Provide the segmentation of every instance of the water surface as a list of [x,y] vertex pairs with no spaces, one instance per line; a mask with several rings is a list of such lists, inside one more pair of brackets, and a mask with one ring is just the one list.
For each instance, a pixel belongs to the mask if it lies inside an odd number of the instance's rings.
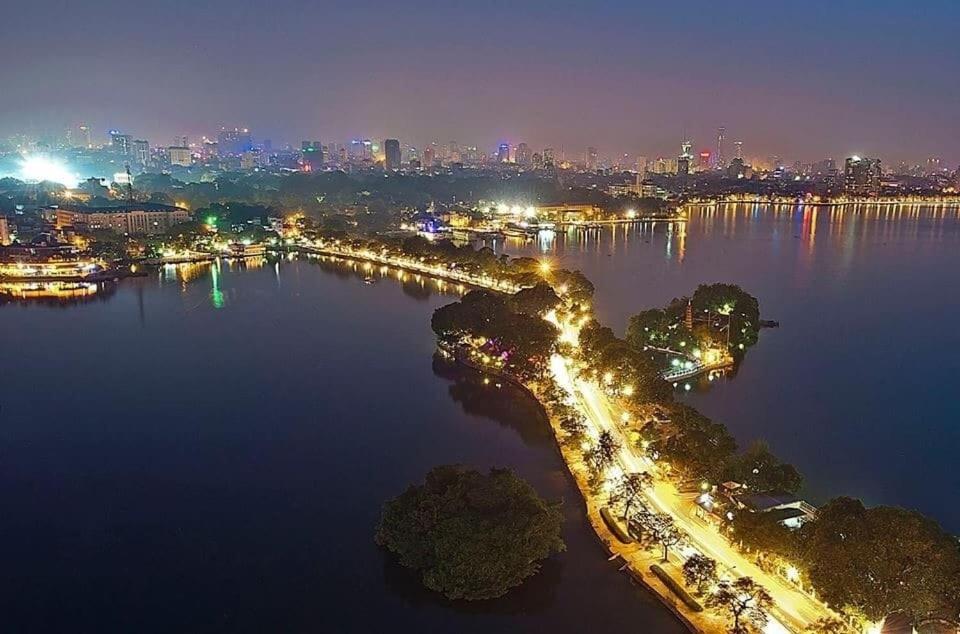
[[762,317],[781,321],[781,329],[765,330],[734,377],[683,397],[707,414],[727,424],[743,445],[757,438],[767,439],[775,452],[799,467],[807,479],[806,494],[817,503],[844,492],[872,502],[914,507],[939,519],[950,530],[960,533],[960,510],[954,502],[960,481],[953,464],[960,445],[960,404],[954,384],[960,370],[960,331],[952,323],[960,311],[957,277],[960,266],[960,222],[957,208],[908,206],[827,208],[749,205],[695,208],[686,225],[647,224],[589,231],[571,231],[525,244],[507,242],[506,252],[549,257],[565,268],[581,268],[596,285],[596,307],[601,318],[622,333],[631,314],[692,292],[699,283],[728,282],[739,284],[760,299]]
[[[657,633],[684,631],[655,599],[632,584],[606,557],[583,516],[582,506],[537,405],[519,395],[483,385],[434,362],[430,313],[456,296],[438,294],[436,283],[411,276],[368,284],[341,265],[294,261],[249,268],[197,266],[126,281],[94,299],[68,304],[0,304],[0,336],[5,354],[0,391],[0,556],[4,569],[0,586],[4,632],[366,632],[391,630],[432,632],[583,631],[587,624],[604,632],[636,627]],[[545,497],[564,500],[566,552],[547,560],[541,573],[501,600],[472,604],[448,602],[429,592],[374,545],[373,532],[381,504],[441,463],[513,467]]]

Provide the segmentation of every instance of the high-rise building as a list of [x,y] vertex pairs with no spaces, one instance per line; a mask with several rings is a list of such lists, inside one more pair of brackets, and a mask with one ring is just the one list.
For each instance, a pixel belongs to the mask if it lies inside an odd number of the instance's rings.
[[550,168],[554,167],[555,163],[555,153],[554,148],[548,147],[543,149],[543,166],[546,168]]
[[189,167],[192,163],[192,156],[190,148],[181,146],[169,146],[167,149],[169,163],[173,166]]
[[941,157],[929,157],[927,160],[927,175],[935,175],[941,173]]
[[111,144],[110,144],[113,152],[122,156],[130,156],[132,152],[133,139],[131,135],[127,134],[123,134],[116,130],[112,130],[109,132]]
[[516,162],[522,166],[530,166],[533,162],[533,155],[529,145],[524,142],[522,142],[516,146]]
[[222,127],[218,135],[218,151],[221,156],[239,156],[253,149],[252,138],[248,128],[230,128]]
[[133,140],[133,154],[135,162],[142,167],[146,167],[149,162],[150,154],[149,143],[145,140]]
[[401,166],[401,149],[399,140],[395,139],[384,139],[384,154],[385,158],[384,165],[387,170],[398,170]]
[[510,145],[507,143],[502,143],[498,146],[497,157],[497,163],[508,163],[510,159]]
[[301,144],[302,164],[305,171],[322,171],[324,163],[324,155],[322,143],[319,141],[303,141]]
[[693,157],[691,153],[692,141],[688,140],[684,140],[681,144],[681,152],[677,159],[677,174],[682,177],[686,177],[689,173],[691,164]]
[[881,167],[879,159],[864,158],[857,156],[846,158],[844,174],[844,192],[855,195],[877,195],[880,190]]
[[449,161],[455,163],[459,163],[463,161],[463,156],[458,143],[455,141],[450,141],[448,145],[448,153]]
[[9,225],[7,220],[5,216],[0,216],[0,246],[6,246],[11,243]]
[[433,168],[436,158],[434,144],[431,144],[424,148],[423,153],[423,161],[422,163],[424,168]]
[[711,164],[711,152],[708,150],[703,150],[699,152],[698,171],[702,172],[709,171]]
[[718,169],[723,169],[726,165],[726,158],[724,153],[725,127],[718,127],[716,152],[715,157],[715,167]]
[[743,141],[734,141],[735,151],[735,158],[743,159]]
[[588,147],[586,153],[586,157],[585,164],[586,170],[591,172],[596,170],[598,165],[598,153],[596,147]]

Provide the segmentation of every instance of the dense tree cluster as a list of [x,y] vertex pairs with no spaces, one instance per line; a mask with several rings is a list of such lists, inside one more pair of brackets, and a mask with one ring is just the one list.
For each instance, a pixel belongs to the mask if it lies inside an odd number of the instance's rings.
[[396,555],[402,565],[420,571],[424,585],[452,599],[476,600],[499,597],[538,571],[541,560],[565,549],[561,534],[562,514],[558,505],[549,503],[539,497],[534,489],[510,470],[492,469],[486,474],[456,466],[438,466],[428,473],[424,484],[409,487],[405,492],[385,504],[376,532],[376,542]]
[[491,356],[503,360],[505,369],[518,376],[529,378],[539,376],[557,344],[557,330],[541,317],[513,311],[513,302],[499,294],[483,290],[474,290],[466,294],[461,300],[437,309],[432,316],[431,325],[434,332],[442,339],[456,344],[479,337],[485,341],[479,347]]
[[629,385],[632,392],[628,398],[637,403],[668,402],[672,399],[672,387],[662,378],[660,368],[650,356],[642,352],[615,336],[612,330],[592,320],[582,328],[580,334],[581,351],[589,369],[601,377],[610,372],[613,381],[622,386]]
[[[735,357],[757,342],[760,324],[758,300],[736,285],[718,283],[699,286],[691,297],[684,297],[672,300],[666,308],[645,310],[630,318],[625,339],[636,347],[652,346],[687,353],[696,348],[703,349],[719,345],[726,346]],[[689,304],[693,319],[692,329],[687,326],[684,319]]]

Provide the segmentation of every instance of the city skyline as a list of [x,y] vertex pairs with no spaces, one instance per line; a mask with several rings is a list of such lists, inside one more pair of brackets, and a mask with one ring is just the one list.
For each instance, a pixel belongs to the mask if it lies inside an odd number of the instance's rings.
[[[85,122],[101,135],[115,127],[149,139],[202,134],[230,124],[246,125],[260,137],[297,145],[301,139],[397,138],[416,145],[436,141],[528,143],[531,147],[564,147],[580,153],[593,146],[607,156],[628,153],[674,156],[682,136],[694,139],[694,150],[714,149],[717,127],[725,127],[729,156],[733,141],[743,140],[751,156],[781,155],[806,161],[857,154],[907,161],[940,155],[948,165],[960,163],[960,126],[954,113],[960,90],[947,80],[960,61],[948,31],[960,10],[944,2],[925,4],[922,11],[902,3],[872,3],[869,13],[857,6],[817,3],[779,7],[776,16],[751,3],[734,10],[705,4],[679,11],[665,6],[631,7],[621,4],[510,7],[497,3],[483,9],[417,4],[402,10],[369,1],[325,11],[287,0],[264,9],[213,2],[197,8],[174,2],[162,7],[130,7],[108,0],[67,21],[47,2],[34,3],[11,17],[11,33],[0,46],[10,58],[33,46],[30,24],[44,23],[48,38],[22,63],[0,71],[8,96],[0,106],[0,135],[44,133]],[[696,9],[703,19],[689,24],[685,16]],[[110,29],[100,18],[111,15]]]

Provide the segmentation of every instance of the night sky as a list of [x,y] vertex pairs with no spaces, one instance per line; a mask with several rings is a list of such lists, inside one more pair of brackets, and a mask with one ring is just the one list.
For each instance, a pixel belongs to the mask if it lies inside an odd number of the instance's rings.
[[257,139],[296,143],[307,138],[338,142],[356,136],[395,137],[412,144],[454,139],[492,149],[499,141],[563,147],[572,155],[593,144],[603,153],[676,154],[684,131],[694,139],[694,150],[712,147],[718,125],[726,126],[728,141],[743,140],[747,156],[780,156],[807,161],[856,153],[916,161],[938,154],[952,167],[960,163],[960,3],[954,1],[678,2],[606,1],[571,3],[554,0],[446,2],[352,0],[348,2],[180,0],[157,2],[98,0],[82,3],[35,0],[8,7],[0,24],[0,135],[56,131],[87,120],[102,140],[108,128],[119,128],[164,146],[178,133],[197,137],[224,124],[249,126]]

